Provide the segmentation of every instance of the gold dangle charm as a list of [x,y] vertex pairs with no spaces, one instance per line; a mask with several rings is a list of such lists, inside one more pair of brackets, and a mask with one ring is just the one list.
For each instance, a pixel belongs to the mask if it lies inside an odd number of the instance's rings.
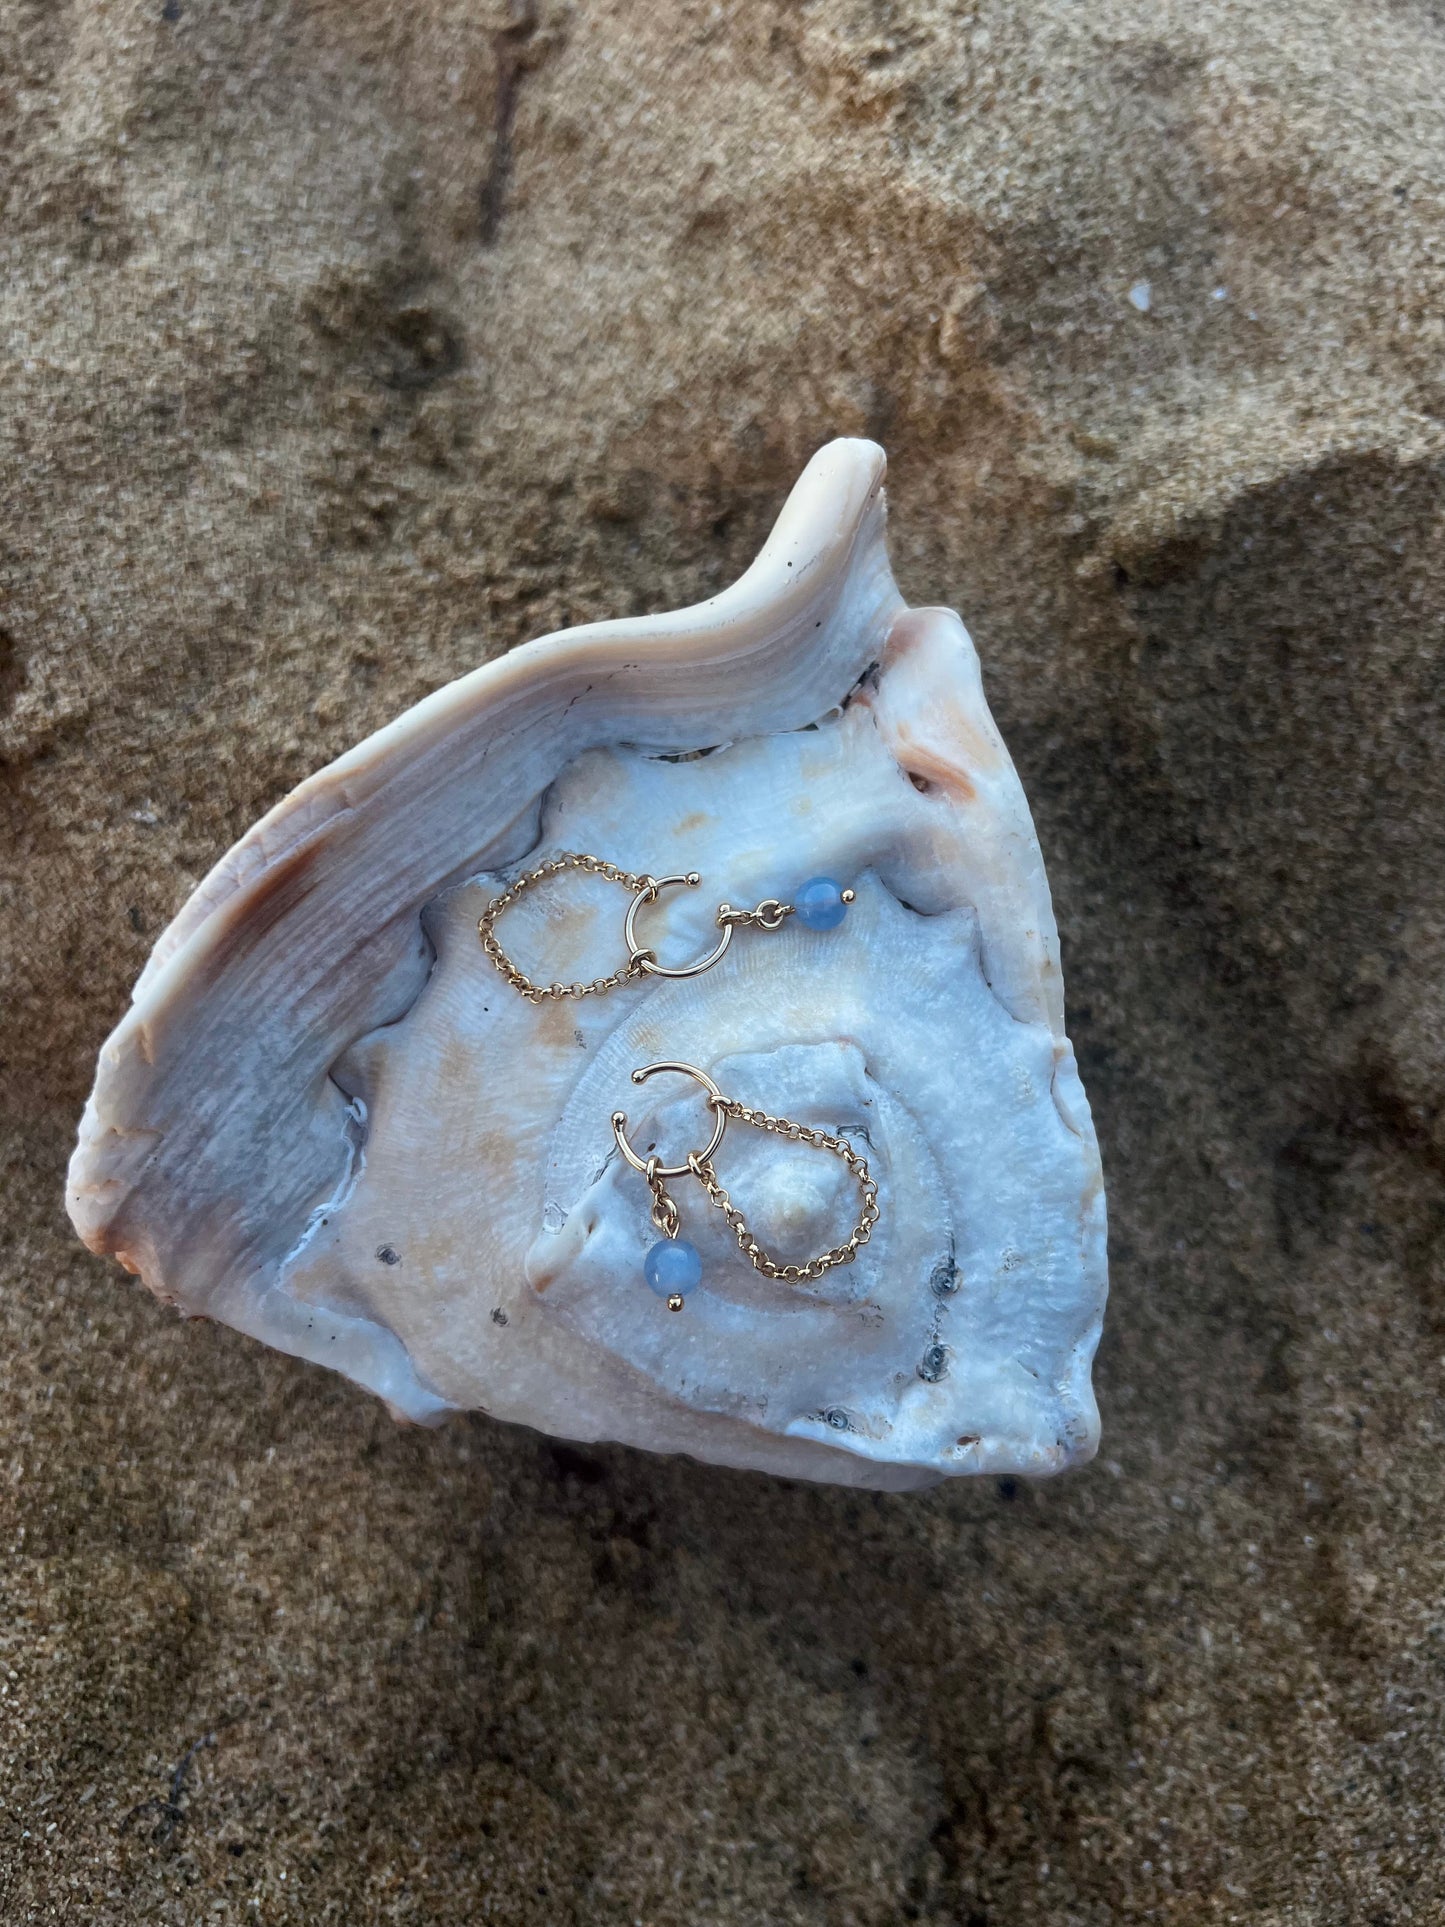
[[[686,1292],[702,1282],[702,1257],[696,1246],[679,1236],[680,1215],[676,1203],[664,1186],[667,1179],[689,1175],[695,1177],[732,1230],[739,1248],[759,1273],[789,1283],[817,1280],[832,1268],[852,1263],[879,1220],[878,1191],[867,1164],[846,1139],[818,1129],[773,1116],[724,1097],[715,1082],[699,1068],[677,1061],[663,1061],[632,1071],[632,1082],[640,1084],[659,1072],[674,1072],[694,1078],[706,1091],[715,1122],[706,1149],[689,1153],[682,1165],[663,1166],[656,1156],[640,1158],[626,1136],[626,1112],[614,1111],[611,1120],[615,1141],[627,1162],[645,1177],[653,1198],[651,1218],[662,1239],[651,1247],[643,1264],[646,1281],[674,1312],[683,1309]],[[858,1184],[862,1201],[858,1222],[844,1243],[805,1264],[780,1264],[766,1253],[719,1181],[712,1163],[730,1119],[838,1155]]]
[[[695,976],[715,965],[727,951],[736,926],[776,931],[789,916],[795,916],[808,928],[823,931],[838,927],[856,894],[827,878],[814,878],[800,886],[792,903],[766,898],[752,910],[737,910],[725,902],[718,907],[716,922],[722,933],[711,951],[684,966],[663,966],[653,950],[640,944],[636,927],[639,912],[671,887],[699,888],[702,876],[697,872],[661,877],[630,873],[595,855],[564,853],[520,877],[508,889],[487,904],[477,925],[485,954],[508,982],[531,1002],[599,994],[617,987],[642,973],[673,980]],[[625,916],[623,933],[628,952],[628,962],[610,974],[585,983],[536,984],[504,951],[494,931],[498,918],[536,883],[573,868],[617,882],[634,894]]]

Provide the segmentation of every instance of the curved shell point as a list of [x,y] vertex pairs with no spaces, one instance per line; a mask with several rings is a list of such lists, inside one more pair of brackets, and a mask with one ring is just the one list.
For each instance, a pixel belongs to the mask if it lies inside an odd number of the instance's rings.
[[[748,573],[710,601],[669,614],[579,627],[527,644],[437,692],[293,791],[215,867],[160,939],[100,1063],[69,1174],[68,1209],[89,1247],[115,1256],[163,1299],[346,1374],[416,1421],[474,1408],[575,1440],[606,1439],[789,1475],[895,1489],[978,1472],[1049,1473],[1092,1456],[1099,1428],[1089,1377],[1106,1295],[1104,1199],[1097,1144],[1064,1024],[1058,945],[1041,855],[1021,786],[985,703],[974,645],[952,611],[903,605],[885,553],[882,450],[838,440],[813,457]],[[677,1316],[647,1287],[648,1187],[616,1151],[609,1119],[624,1109],[631,1141],[675,1162],[704,1143],[711,1121],[697,1085],[661,1075],[639,1088],[630,1072],[662,1058],[695,1063],[741,1104],[844,1136],[870,1163],[881,1217],[855,1262],[798,1284],[755,1272],[690,1176],[671,1187],[704,1277]],[[832,876],[857,893],[840,928],[740,929],[717,966],[693,978],[634,977],[605,995],[532,1004],[483,955],[476,922],[488,902],[548,855],[590,851],[633,873],[703,875],[646,907],[647,942],[666,960],[698,955],[715,941],[717,904],[750,905]],[[846,1238],[859,1192],[840,1159],[736,1122],[716,1155],[717,1175],[767,1249],[798,1263]],[[529,890],[498,935],[542,979],[587,980],[624,964],[625,894],[609,879],[571,872]]]

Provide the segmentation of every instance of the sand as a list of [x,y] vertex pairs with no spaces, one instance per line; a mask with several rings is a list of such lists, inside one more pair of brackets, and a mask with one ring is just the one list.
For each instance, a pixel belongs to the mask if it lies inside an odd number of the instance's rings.
[[[481,5],[478,0],[10,1],[0,13],[0,1145],[3,1168],[0,1507],[0,1917],[3,1921],[573,1927],[1104,1927],[1136,1922],[1396,1927],[1445,1919],[1445,1457],[1445,32],[1432,0],[987,0]],[[547,1440],[479,1418],[408,1431],[348,1385],[168,1310],[77,1246],[62,1212],[62,1174],[97,1050],[159,930],[223,848],[302,776],[441,682],[547,627],[703,597],[741,570],[812,448],[844,431],[888,446],[893,547],[904,593],[962,609],[1036,813],[1064,936],[1071,1019],[1111,1181],[1113,1294],[1098,1374],[1105,1443],[1093,1467],[1048,1486],[1002,1480],[876,1499]]]

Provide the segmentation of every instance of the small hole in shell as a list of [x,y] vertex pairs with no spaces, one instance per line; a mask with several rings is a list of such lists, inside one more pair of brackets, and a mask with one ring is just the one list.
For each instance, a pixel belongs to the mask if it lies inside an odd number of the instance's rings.
[[935,786],[932,781],[914,771],[908,771],[908,778],[913,787],[921,794],[926,795],[933,793]]
[[917,1367],[917,1376],[926,1383],[937,1383],[947,1375],[949,1362],[948,1347],[936,1342],[927,1347]]

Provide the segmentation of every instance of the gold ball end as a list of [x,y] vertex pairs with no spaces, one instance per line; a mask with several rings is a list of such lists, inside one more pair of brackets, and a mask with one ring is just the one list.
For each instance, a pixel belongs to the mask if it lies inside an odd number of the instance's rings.
[[641,1084],[644,1080],[644,1072],[639,1068],[635,1068],[631,1074],[631,1081],[635,1084]]
[[684,1296],[679,1293],[671,1293],[666,1301],[667,1307],[671,1312],[680,1312],[684,1307]]
[[846,905],[852,904],[856,899],[856,892],[851,888],[846,888],[841,893],[841,900]]
[[696,887],[700,886],[701,880],[701,874],[695,871],[686,874],[686,882],[691,887]]

